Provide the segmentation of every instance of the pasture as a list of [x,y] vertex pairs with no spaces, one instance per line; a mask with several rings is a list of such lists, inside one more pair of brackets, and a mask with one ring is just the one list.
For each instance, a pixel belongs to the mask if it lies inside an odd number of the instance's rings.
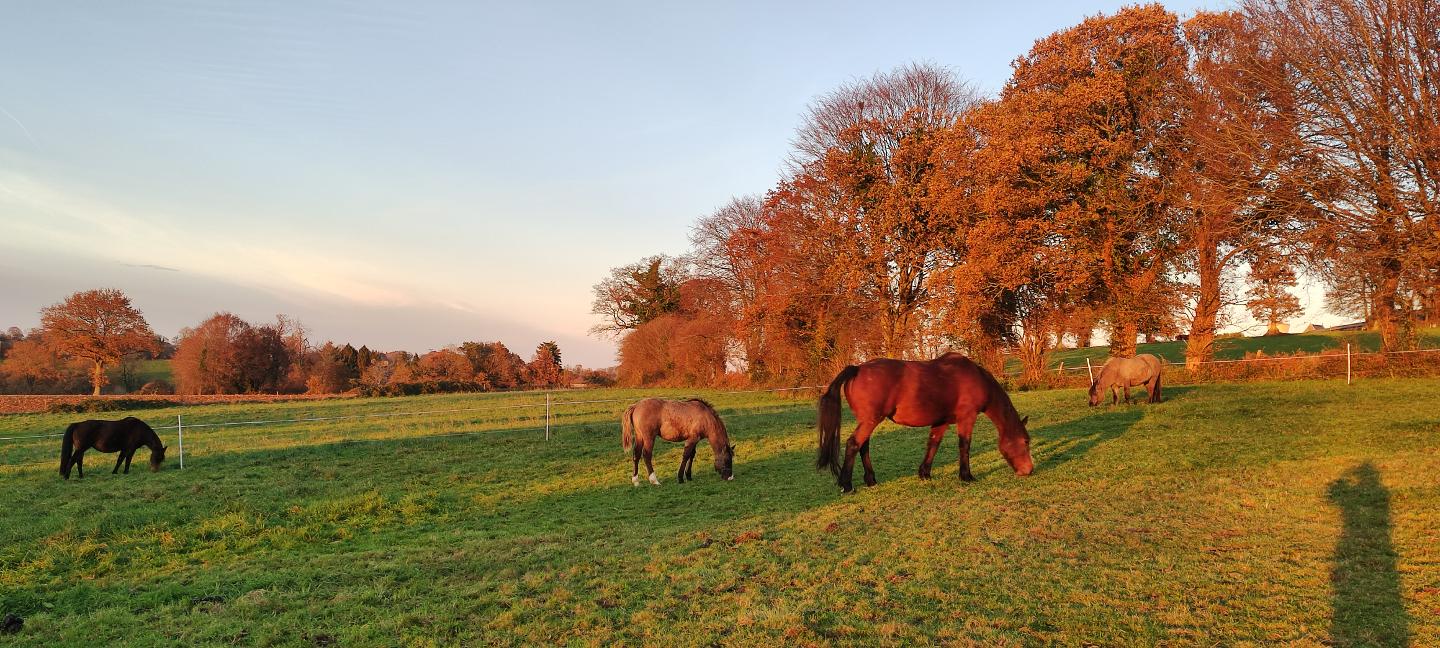
[[[692,484],[676,484],[679,445],[663,444],[655,457],[662,486],[631,487],[628,456],[619,449],[618,403],[561,406],[548,443],[535,409],[187,430],[185,471],[171,455],[161,473],[146,472],[141,449],[130,475],[111,476],[114,455],[89,455],[87,479],[62,481],[56,471],[59,439],[0,441],[0,611],[25,617],[20,634],[0,637],[5,645],[443,645],[563,643],[585,645],[1036,645],[1440,645],[1440,379],[1228,384],[1166,388],[1166,403],[1087,409],[1083,390],[1014,393],[1017,409],[1030,418],[1036,474],[1017,479],[996,453],[994,430],[983,416],[975,434],[975,484],[957,482],[953,431],[942,446],[932,482],[915,478],[926,434],[886,424],[871,442],[880,484],[841,498],[830,474],[814,472],[814,395],[706,394],[725,418],[737,448],[733,483],[719,480],[702,443]],[[157,426],[181,413],[189,423],[464,408],[534,402],[544,396],[490,394],[363,400],[202,406],[134,413]],[[0,437],[60,431],[72,415],[0,416]],[[608,390],[561,394],[561,398],[638,398],[642,391]],[[174,430],[159,430],[174,453]]]

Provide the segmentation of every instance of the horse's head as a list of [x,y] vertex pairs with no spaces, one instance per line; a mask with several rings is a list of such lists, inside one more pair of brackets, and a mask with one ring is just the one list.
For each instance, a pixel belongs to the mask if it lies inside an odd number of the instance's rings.
[[1032,473],[1034,466],[1030,451],[1030,439],[1026,425],[1028,421],[1028,415],[1018,421],[1018,425],[1012,430],[1001,430],[998,443],[1001,454],[1011,466],[1017,475],[1026,476]]
[[734,480],[733,469],[733,464],[735,445],[726,445],[723,452],[719,452],[715,453],[714,464],[716,470],[725,481]]
[[1098,387],[1098,380],[1093,380],[1089,389],[1089,406],[1097,406],[1100,402],[1100,395]]
[[166,446],[162,446],[157,450],[152,450],[149,463],[150,469],[154,472],[158,472],[160,468],[160,464],[164,461]]

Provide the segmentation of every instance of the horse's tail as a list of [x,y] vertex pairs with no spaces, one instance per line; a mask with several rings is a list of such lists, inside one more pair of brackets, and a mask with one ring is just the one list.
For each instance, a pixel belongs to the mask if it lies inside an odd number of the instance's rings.
[[820,398],[818,404],[818,436],[816,470],[828,468],[838,477],[840,468],[839,451],[839,433],[841,413],[840,405],[842,387],[857,375],[859,367],[850,365],[841,370],[829,385],[827,390]]
[[621,440],[622,444],[622,449],[627,450],[631,448],[633,441],[633,412],[636,406],[632,405],[626,409],[621,418],[622,430]]
[[74,442],[73,437],[73,432],[78,423],[72,423],[63,433],[59,472],[65,479],[69,478],[72,465],[72,455]]
[[1154,382],[1154,386],[1151,393],[1150,402],[1155,403],[1161,402],[1161,391],[1162,373],[1161,368],[1157,366]]

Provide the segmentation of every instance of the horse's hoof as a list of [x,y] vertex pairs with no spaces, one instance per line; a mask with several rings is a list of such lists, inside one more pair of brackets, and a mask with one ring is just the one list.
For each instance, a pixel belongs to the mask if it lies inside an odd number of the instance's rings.
[[654,485],[660,485],[660,481],[654,473],[650,473],[648,477],[649,482]]
[[961,475],[959,479],[963,482],[975,482],[976,478],[972,475]]
[[634,475],[633,477],[632,475],[632,485],[636,487],[638,487],[640,483],[640,481],[638,475]]

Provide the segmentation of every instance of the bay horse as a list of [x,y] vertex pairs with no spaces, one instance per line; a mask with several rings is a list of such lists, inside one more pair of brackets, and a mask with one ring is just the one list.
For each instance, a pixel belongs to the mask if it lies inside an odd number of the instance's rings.
[[[990,417],[999,432],[998,449],[1017,475],[1026,476],[1034,470],[1026,427],[1028,417],[1021,419],[1007,394],[993,376],[962,354],[952,352],[930,361],[878,359],[842,369],[819,400],[819,434],[816,469],[830,468],[843,492],[851,492],[854,461],[857,452],[863,460],[865,485],[877,484],[869,453],[869,440],[875,428],[886,419],[908,427],[927,427],[931,429],[926,453],[917,473],[921,479],[930,479],[933,459],[948,427],[955,423],[959,440],[959,478],[964,481],[975,481],[970,466],[970,449],[974,423],[981,412]],[[859,423],[846,443],[843,465],[839,456],[840,396],[842,391]]]
[[134,454],[140,446],[147,446],[151,451],[149,463],[152,472],[158,471],[164,458],[166,448],[150,425],[134,417],[128,417],[117,421],[103,420],[89,420],[71,424],[63,434],[59,472],[65,479],[69,479],[72,466],[78,471],[78,478],[83,478],[83,456],[87,450],[93,448],[101,452],[119,452],[113,474],[120,470],[122,462],[127,475]]
[[660,485],[652,464],[653,447],[656,437],[672,442],[686,442],[677,478],[682,483],[693,479],[692,470],[697,445],[701,439],[707,440],[712,448],[715,469],[725,481],[733,480],[734,445],[730,445],[726,428],[718,414],[708,402],[700,399],[677,401],[654,398],[645,398],[627,408],[621,418],[622,432],[622,448],[632,451],[633,466],[632,485],[639,486],[638,464],[643,455],[650,483]]
[[1132,386],[1143,385],[1147,393],[1149,403],[1161,403],[1161,377],[1162,363],[1157,356],[1149,354],[1141,354],[1130,358],[1111,358],[1102,367],[1089,389],[1089,406],[1099,405],[1105,391],[1109,391],[1112,397],[1112,405],[1117,402],[1116,390],[1123,390],[1125,403],[1131,403],[1129,390]]

